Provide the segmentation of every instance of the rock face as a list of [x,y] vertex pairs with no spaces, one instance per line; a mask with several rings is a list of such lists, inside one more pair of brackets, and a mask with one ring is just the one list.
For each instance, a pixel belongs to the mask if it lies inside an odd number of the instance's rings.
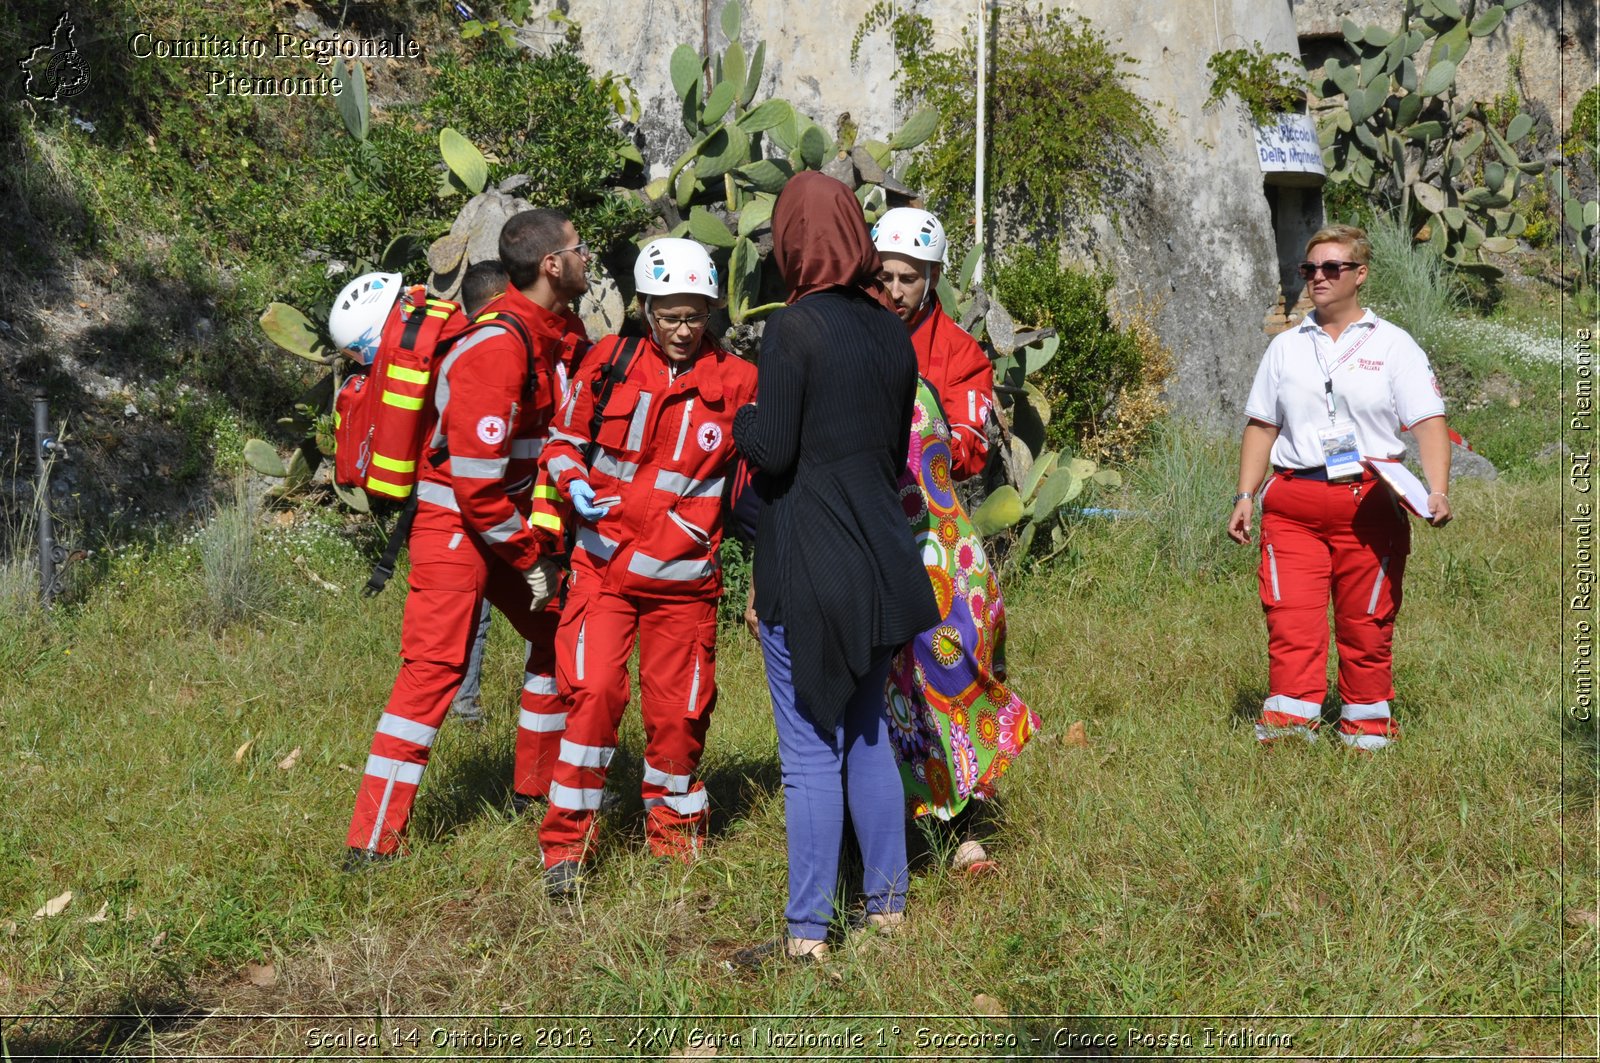
[[[1268,51],[1298,52],[1294,22],[1288,7],[1235,0],[1138,5],[1119,0],[1081,0],[1069,10],[1087,17],[1135,62],[1134,90],[1146,98],[1166,132],[1165,144],[1131,166],[1131,186],[1115,197],[1117,216],[1061,225],[1065,258],[1114,270],[1121,300],[1151,299],[1159,305],[1158,329],[1179,360],[1171,397],[1179,410],[1212,423],[1237,424],[1251,376],[1267,341],[1262,321],[1282,298],[1279,245],[1304,242],[1298,228],[1287,241],[1279,238],[1256,156],[1253,130],[1238,103],[1200,107],[1210,90],[1206,61],[1216,51],[1259,40]],[[785,97],[831,131],[846,114],[864,137],[887,137],[906,117],[894,101],[896,59],[887,30],[866,34],[856,64],[849,62],[850,40],[872,5],[871,0],[829,0],[805,5],[779,0],[744,0],[742,39],[748,49],[758,38],[768,42],[762,94]],[[584,29],[581,48],[592,69],[628,74],[640,97],[645,148],[658,177],[688,143],[669,75],[669,55],[680,42],[719,51],[727,44],[720,23],[722,0],[570,0],[565,9]],[[916,9],[933,21],[936,41],[954,46],[964,31],[976,33],[977,6],[966,0],[924,0]],[[1282,216],[1321,215],[1314,191],[1309,206],[1278,211]],[[551,38],[537,30],[523,39],[536,48]]]
[[[1514,54],[1521,53],[1516,89],[1522,99],[1543,109],[1564,133],[1574,107],[1585,88],[1596,83],[1596,17],[1593,5],[1565,3],[1560,0],[1533,0],[1509,12],[1503,24],[1491,35],[1476,39],[1457,73],[1458,92],[1488,102],[1507,91]],[[1335,49],[1343,50],[1341,24],[1346,17],[1362,26],[1376,24],[1392,29],[1399,25],[1399,5],[1392,0],[1290,0],[1294,20],[1307,66],[1316,71]]]

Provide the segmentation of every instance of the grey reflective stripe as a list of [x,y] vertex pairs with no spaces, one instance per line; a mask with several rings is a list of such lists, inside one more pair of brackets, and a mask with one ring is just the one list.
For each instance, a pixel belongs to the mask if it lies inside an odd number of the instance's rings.
[[564,731],[567,717],[567,712],[551,713],[535,713],[525,710],[520,710],[518,724],[520,729],[534,733],[555,733]]
[[1267,543],[1266,550],[1268,560],[1271,589],[1274,602],[1281,600],[1277,568],[1273,547]]
[[713,497],[722,495],[725,485],[725,477],[714,477],[703,480],[697,480],[679,473],[662,470],[658,472],[654,486],[658,489],[674,493],[685,498]]
[[559,757],[561,762],[577,768],[604,769],[608,767],[616,752],[615,747],[607,747],[583,745],[563,738],[560,742]]
[[594,811],[600,808],[603,790],[598,788],[576,788],[568,787],[553,781],[549,788],[549,802],[551,806],[572,811]]
[[642,448],[649,408],[652,400],[652,395],[648,392],[640,392],[638,402],[635,408],[626,444],[626,450],[637,452]]
[[574,660],[574,668],[577,679],[581,681],[585,678],[585,640],[586,618],[580,624],[577,636]]
[[381,716],[376,729],[377,733],[383,734],[424,747],[431,747],[437,733],[437,729],[403,717],[385,712]]
[[526,459],[537,458],[542,452],[545,441],[541,438],[530,438],[517,438],[512,441],[509,455],[511,459]]
[[[652,797],[645,800],[644,805],[646,809],[663,805],[682,815],[695,815],[707,810],[708,806],[707,791],[702,788],[691,793],[680,795],[670,795],[659,797]],[[552,785],[552,803],[554,803],[554,785]]]
[[525,672],[523,690],[529,694],[542,695],[556,695],[558,691],[554,676],[540,675]]
[[662,561],[636,551],[629,560],[628,572],[653,579],[677,582],[689,582],[708,578],[715,570],[715,563],[711,560],[696,560]]
[[701,663],[698,645],[695,651],[694,671],[686,709],[686,715],[692,715],[696,707],[701,681]]
[[632,482],[638,469],[638,464],[622,461],[605,452],[601,452],[594,461],[593,468],[599,471],[611,476],[621,482]]
[[662,787],[674,793],[682,793],[687,792],[693,777],[689,774],[674,775],[658,770],[645,759],[644,764],[643,782]]
[[673,460],[680,460],[690,422],[694,402],[692,398],[686,401],[674,452]]
[[582,471],[582,466],[574,459],[563,455],[550,461],[547,466],[547,470],[552,478],[557,478],[567,470]]
[[616,553],[619,543],[607,539],[588,526],[579,526],[576,538],[576,545],[597,558],[603,560],[608,560]]
[[678,515],[675,510],[668,510],[667,516],[695,543],[705,549],[709,549],[711,545],[711,538],[709,533]]
[[364,770],[364,774],[414,786],[420,783],[425,765],[417,763],[396,760],[374,754],[368,757]]
[[451,458],[450,471],[452,476],[473,479],[498,480],[504,476],[508,462],[507,458],[473,458],[456,456]]
[[474,332],[458,343],[447,353],[437,373],[434,396],[436,408],[440,416],[439,425],[434,434],[433,445],[437,447],[443,445],[445,441],[442,431],[444,413],[449,402],[450,390],[448,375],[451,369],[462,354],[484,341],[495,336],[508,334],[504,326],[487,326]]
[[585,445],[587,441],[575,435],[552,428],[549,432],[549,437],[553,442],[558,440],[580,448]]
[[576,402],[583,389],[584,381],[580,379],[573,384],[570,395],[565,407],[565,414],[562,427],[571,427],[573,414]]
[[1367,611],[1370,616],[1375,612],[1381,589],[1386,573],[1389,557],[1385,556],[1380,559],[1380,567],[1372,591]]
[[528,527],[521,515],[513,512],[512,516],[484,532],[482,538],[491,543],[505,543],[518,533]]
[[451,488],[446,485],[428,481],[418,482],[416,489],[416,496],[419,502],[425,502],[455,512],[459,512],[459,505]]

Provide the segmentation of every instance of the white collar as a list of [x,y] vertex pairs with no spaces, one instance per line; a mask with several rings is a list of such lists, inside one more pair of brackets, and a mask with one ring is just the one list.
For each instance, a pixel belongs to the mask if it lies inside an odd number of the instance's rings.
[[[1298,327],[1301,332],[1315,332],[1327,335],[1315,318],[1316,310],[1311,310],[1306,316]],[[1372,309],[1368,308],[1363,310],[1362,316],[1348,326],[1346,330],[1357,326],[1376,327],[1379,319]]]

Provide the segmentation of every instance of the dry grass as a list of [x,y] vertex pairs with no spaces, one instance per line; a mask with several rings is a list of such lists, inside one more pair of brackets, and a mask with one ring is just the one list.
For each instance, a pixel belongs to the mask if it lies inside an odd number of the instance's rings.
[[[779,932],[785,882],[781,798],[759,656],[746,635],[726,629],[719,662],[722,696],[704,765],[716,808],[715,845],[695,868],[660,865],[644,855],[636,787],[641,736],[630,721],[614,775],[628,801],[606,821],[603,858],[581,903],[568,908],[543,897],[532,826],[504,813],[520,649],[506,625],[495,626],[484,685],[491,720],[481,733],[445,726],[419,802],[412,857],[353,878],[334,870],[357,774],[393,672],[401,593],[368,602],[319,590],[267,543],[261,557],[281,583],[278,606],[214,633],[192,626],[185,594],[201,563],[194,549],[136,551],[117,560],[95,595],[44,627],[0,629],[0,668],[24,678],[0,691],[0,802],[0,1000],[9,1052],[82,1050],[90,1038],[138,1054],[313,1052],[313,1030],[401,1037],[400,1050],[443,1055],[431,1032],[521,1034],[524,1053],[579,1058],[666,1056],[662,1040],[627,1046],[638,1021],[532,1016],[671,1015],[678,1050],[694,1026],[744,1038],[718,1054],[737,1057],[768,1032],[861,1032],[853,1058],[972,1056],[916,1037],[978,1032],[1020,1039],[1011,1052],[1052,1054],[1065,1037],[1116,1036],[1189,1032],[1199,1048],[1205,1026],[1291,1038],[1244,1054],[1505,1056],[1558,1051],[1562,1027],[1544,1016],[1594,1000],[1594,785],[1583,732],[1563,746],[1556,722],[1556,480],[1459,484],[1457,523],[1440,534],[1419,528],[1397,648],[1403,743],[1382,756],[1349,755],[1335,744],[1259,750],[1243,722],[1264,693],[1265,650],[1250,554],[1222,540],[1222,514],[1136,482],[1128,504],[1192,523],[1181,537],[1163,520],[1080,527],[1077,562],[1010,589],[1012,679],[1045,718],[1046,732],[1008,776],[995,851],[1004,871],[975,882],[923,865],[913,879],[910,936],[847,940],[826,972],[796,967],[736,976],[720,965],[735,949]],[[353,588],[360,561],[338,540],[309,534],[286,548]],[[50,1017],[75,1011],[181,1011],[204,1009],[154,1024]],[[1226,446],[1190,440],[1192,476],[1225,476]],[[68,887],[77,895],[62,916],[33,920],[33,910]],[[358,1015],[349,1019],[229,1019],[231,1013]],[[273,985],[253,985],[241,973],[247,963],[271,962]],[[969,1017],[978,993],[997,1000],[1002,1017]],[[1074,720],[1087,722],[1087,749],[1061,741]],[[409,1019],[405,1013],[476,1014],[478,1019]],[[1154,1019],[1172,1015],[1257,1015],[1257,1019]],[[304,752],[291,771],[276,765],[295,746]],[[1592,1021],[1566,1030],[1593,1043]]]

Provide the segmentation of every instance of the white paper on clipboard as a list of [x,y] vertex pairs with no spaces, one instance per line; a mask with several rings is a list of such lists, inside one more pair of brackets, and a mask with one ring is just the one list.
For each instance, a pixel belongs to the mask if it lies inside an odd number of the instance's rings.
[[1432,514],[1428,502],[1429,492],[1420,479],[1398,460],[1366,459],[1364,463],[1390,487],[1407,510],[1425,519],[1431,519]]

